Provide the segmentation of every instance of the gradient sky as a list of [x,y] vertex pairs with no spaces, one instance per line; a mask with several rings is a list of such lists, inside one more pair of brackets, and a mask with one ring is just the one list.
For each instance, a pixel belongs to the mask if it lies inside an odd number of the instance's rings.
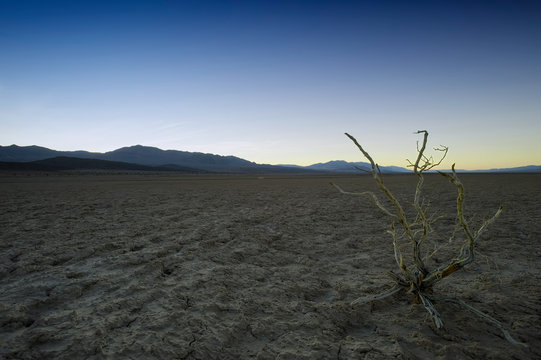
[[455,162],[460,169],[480,169],[541,164],[541,1],[253,1],[113,1],[0,0],[0,145],[38,145],[60,150],[84,150],[102,152],[137,144],[162,148],[237,156],[260,163],[305,165],[337,159],[363,161],[353,144],[342,134],[347,131],[356,137],[380,165],[404,165],[416,156],[417,129],[428,129],[432,146],[443,144],[451,147],[444,168]]

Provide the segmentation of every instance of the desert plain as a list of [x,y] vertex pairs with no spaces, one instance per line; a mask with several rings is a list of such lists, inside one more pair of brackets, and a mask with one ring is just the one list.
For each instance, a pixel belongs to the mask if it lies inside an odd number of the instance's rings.
[[[426,310],[405,291],[373,303],[350,306],[356,298],[384,291],[393,285],[386,272],[397,269],[389,230],[390,219],[375,207],[368,196],[345,196],[329,185],[330,180],[351,191],[378,191],[369,175],[260,175],[88,174],[1,174],[0,183],[0,359],[537,359],[541,358],[541,174],[460,174],[466,189],[466,216],[474,228],[503,205],[505,211],[481,238],[474,263],[442,280],[434,290],[444,295],[456,296],[503,323],[513,337],[527,346],[509,344],[499,329],[454,303],[436,304],[445,326],[438,330]],[[457,254],[464,238],[455,228],[456,189],[444,178],[436,174],[426,175],[426,195],[432,212],[443,215],[424,251],[434,264],[444,263]],[[414,175],[385,175],[385,182],[405,204],[411,198],[415,184]]]

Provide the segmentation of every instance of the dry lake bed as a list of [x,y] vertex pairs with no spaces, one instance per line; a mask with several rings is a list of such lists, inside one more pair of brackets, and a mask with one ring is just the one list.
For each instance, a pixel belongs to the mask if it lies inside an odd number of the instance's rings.
[[[461,176],[466,188],[466,214],[474,227],[504,204],[504,212],[481,238],[475,263],[438,283],[435,292],[458,297],[502,322],[514,337],[528,346],[510,345],[498,328],[453,303],[436,304],[446,327],[437,330],[427,311],[404,292],[374,303],[350,306],[350,302],[360,296],[381,292],[393,285],[386,272],[396,269],[391,236],[386,233],[391,221],[375,207],[368,197],[345,196],[329,185],[330,180],[352,191],[377,190],[370,176],[337,176],[98,175],[0,175],[0,359],[501,359],[541,359],[541,174],[465,174]],[[453,239],[456,190],[440,175],[428,175],[426,187],[431,209],[439,214],[447,214],[436,228],[425,250],[433,262],[445,262],[459,250],[463,237],[458,231]],[[385,176],[386,183],[401,199],[411,197],[415,181],[412,175]]]

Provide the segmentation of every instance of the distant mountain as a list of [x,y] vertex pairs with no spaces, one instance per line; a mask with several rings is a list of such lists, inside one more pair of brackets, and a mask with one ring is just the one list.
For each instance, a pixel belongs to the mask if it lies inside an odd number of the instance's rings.
[[126,147],[122,148],[103,154],[102,159],[156,166],[166,164],[171,164],[197,168],[208,171],[219,172],[251,172],[257,170],[260,165],[234,156],[225,156],[195,152],[191,152],[172,150],[163,150],[156,148],[137,145],[136,146]]
[[[138,145],[127,147],[104,153],[98,153],[83,151],[59,151],[37,146],[30,146],[22,147],[15,145],[9,146],[0,146],[0,169],[32,169],[44,171],[84,169],[120,170],[197,172],[236,173],[355,173],[370,172],[370,164],[365,162],[349,162],[338,160],[314,164],[309,166],[287,165],[267,165],[259,164],[233,156],[224,156],[206,153],[171,150],[162,150],[158,148]],[[532,165],[518,168],[484,170],[467,172],[506,172],[541,173],[541,166]],[[382,173],[406,173],[412,171],[405,168],[393,166],[380,166]]]
[[121,148],[110,152],[102,153],[95,153],[84,151],[57,151],[42,147],[34,146],[21,147],[16,145],[0,146],[0,160],[2,169],[36,170],[45,171],[83,169],[116,170],[167,171],[200,172],[235,173],[311,173],[311,169],[295,169],[284,167],[258,164],[233,156],[225,156],[210,154],[172,150],[162,150],[157,148],[138,145],[134,146]]
[[[372,171],[370,163],[364,162],[349,162],[338,160],[323,163],[319,163],[303,167],[304,168],[318,171],[329,172],[351,173],[368,172]],[[500,168],[485,170],[457,170],[457,172],[488,173],[541,173],[541,166],[532,165],[528,166],[511,168]],[[394,166],[380,166],[381,173],[412,173],[411,169]],[[444,172],[449,172],[452,170],[441,170]],[[288,166],[299,167],[296,165],[284,165]],[[435,170],[429,172],[435,172]]]
[[541,173],[541,166],[531,165],[527,166],[518,167],[510,168],[498,168],[486,170],[475,170],[471,172],[478,172],[499,173]]
[[296,173],[311,172],[311,169],[294,169],[273,165],[259,164],[240,158],[233,156],[225,156],[206,153],[181,151],[175,150],[162,150],[158,148],[138,145],[121,148],[110,152],[104,153],[101,158],[114,161],[121,161],[152,166],[174,165],[194,168],[209,172],[228,173]]
[[0,161],[7,162],[28,162],[63,156],[67,157],[88,158],[99,158],[102,153],[93,153],[85,151],[58,151],[38,146],[28,146],[22,147],[15,145],[9,146],[0,146]]
[[[295,165],[284,165],[289,166],[302,168],[316,171],[320,172],[324,172],[355,173],[364,172],[371,173],[371,167],[370,163],[362,162],[348,162],[340,160],[335,160],[324,163],[318,163],[311,165],[302,167]],[[381,166],[380,169],[383,173],[406,173],[411,171],[404,168],[393,166]]]
[[156,172],[169,171],[188,173],[197,173],[206,172],[201,170],[177,165],[151,166],[121,162],[94,159],[90,159],[67,157],[63,156],[28,162],[0,162],[0,170],[39,171],[55,171],[78,170],[95,170],[130,171],[152,171]]

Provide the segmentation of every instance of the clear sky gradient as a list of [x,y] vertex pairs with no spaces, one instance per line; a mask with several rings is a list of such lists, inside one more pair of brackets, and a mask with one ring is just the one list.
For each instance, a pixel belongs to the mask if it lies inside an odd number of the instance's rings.
[[541,1],[256,1],[136,1],[111,1],[0,0],[0,145],[38,145],[60,150],[85,150],[102,152],[137,144],[162,148],[237,156],[260,163],[305,165],[339,159],[350,161],[363,161],[353,144],[342,134],[346,131],[357,137],[379,164],[405,166],[416,154],[417,129],[428,129],[432,146],[443,144],[451,147],[445,167],[455,161],[460,169],[482,169],[541,164]]

